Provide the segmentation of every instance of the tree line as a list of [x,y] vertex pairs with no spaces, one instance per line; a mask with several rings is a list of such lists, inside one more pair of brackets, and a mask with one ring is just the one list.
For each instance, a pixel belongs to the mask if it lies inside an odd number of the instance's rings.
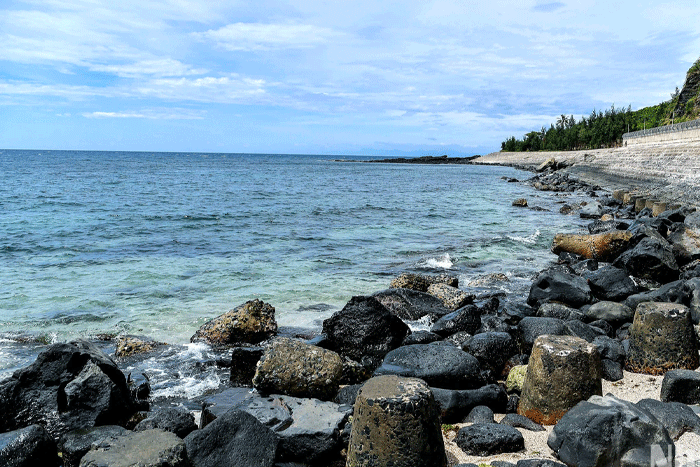
[[504,151],[514,152],[527,151],[561,151],[606,148],[621,146],[622,142],[622,135],[627,132],[651,128],[667,124],[677,96],[678,90],[676,90],[676,98],[658,105],[644,108],[637,111],[632,111],[631,106],[617,110],[613,104],[610,109],[603,111],[593,110],[588,117],[584,116],[578,121],[572,116],[561,115],[549,128],[543,127],[538,131],[527,132],[522,139],[517,139],[513,136],[502,142],[500,147]]

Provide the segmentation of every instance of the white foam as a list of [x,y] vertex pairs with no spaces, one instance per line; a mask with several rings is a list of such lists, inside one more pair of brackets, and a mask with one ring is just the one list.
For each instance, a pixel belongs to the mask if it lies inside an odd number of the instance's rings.
[[412,332],[421,331],[429,331],[433,323],[429,316],[426,315],[415,321],[407,321],[406,323],[409,327]]
[[201,396],[207,391],[217,389],[221,384],[221,379],[215,372],[202,379],[201,375],[182,377],[177,380],[179,384],[161,389],[154,389],[151,395],[152,399],[179,397],[189,399]]
[[452,268],[453,264],[452,260],[449,253],[445,253],[445,254],[437,258],[428,258],[425,262],[425,266],[432,268],[439,268],[448,269]]
[[533,234],[527,237],[515,236],[508,236],[509,239],[523,243],[530,244],[534,244],[536,243],[538,238],[541,234],[540,230],[538,228]]

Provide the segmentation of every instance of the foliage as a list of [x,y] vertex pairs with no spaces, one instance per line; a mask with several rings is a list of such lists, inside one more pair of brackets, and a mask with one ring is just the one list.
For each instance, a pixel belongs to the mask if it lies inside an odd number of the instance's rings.
[[[542,127],[539,131],[527,132],[521,140],[512,136],[501,143],[501,150],[510,152],[531,151],[561,151],[606,148],[619,146],[622,142],[622,135],[627,132],[642,130],[696,119],[700,117],[700,102],[697,94],[690,97],[687,101],[679,103],[681,94],[690,92],[695,94],[695,88],[691,86],[681,91],[676,87],[675,92],[671,93],[671,100],[632,112],[631,105],[620,111],[613,106],[604,112],[594,110],[588,117],[583,117],[577,122],[573,116],[560,115],[555,124],[551,124],[549,128]],[[687,71],[686,85],[690,82],[689,77],[700,72],[700,58]]]

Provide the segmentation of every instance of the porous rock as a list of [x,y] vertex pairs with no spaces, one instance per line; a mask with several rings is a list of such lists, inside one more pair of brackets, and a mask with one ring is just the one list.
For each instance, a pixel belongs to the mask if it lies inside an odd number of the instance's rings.
[[545,431],[546,429],[541,425],[534,422],[528,418],[522,415],[515,413],[508,413],[503,417],[499,423],[504,425],[508,425],[513,427],[525,429],[529,431]]
[[312,397],[324,400],[331,400],[337,392],[343,373],[343,359],[335,352],[288,338],[277,338],[265,351],[258,364],[252,385],[262,393],[278,393],[298,397]]
[[487,406],[480,405],[473,408],[464,420],[464,423],[470,423],[474,424],[479,423],[495,423],[493,410]]
[[618,325],[627,322],[631,322],[634,317],[634,310],[623,303],[608,301],[600,301],[587,308],[585,312],[585,317],[590,320],[603,320]]
[[274,307],[258,299],[247,302],[209,321],[200,327],[196,333],[190,338],[191,342],[204,342],[214,346],[233,346],[239,344],[255,344],[274,336],[277,332],[277,326]]
[[323,332],[327,337],[330,348],[343,356],[356,361],[373,371],[381,363],[385,355],[391,350],[400,346],[404,338],[410,331],[408,327],[401,319],[389,312],[376,298],[358,296],[352,298],[343,309],[335,313],[323,322]]
[[700,364],[697,342],[690,317],[689,310],[685,306],[673,303],[643,302],[637,306],[633,323],[630,329],[630,341],[627,362],[627,369],[632,372],[652,374],[662,374],[671,369],[696,369]]
[[665,402],[680,402],[686,404],[700,404],[700,372],[689,370],[678,369],[666,372],[662,381],[660,399]]
[[514,340],[508,332],[486,332],[475,335],[466,341],[462,346],[462,350],[476,357],[479,362],[482,369],[489,369],[495,376],[500,376],[508,359],[517,353],[517,348]]
[[369,380],[360,391],[355,404],[352,427],[347,453],[347,467],[390,465],[401,467],[423,466],[428,467],[445,467],[447,462],[441,430],[438,409],[429,387],[419,379],[394,376],[379,376]]
[[122,357],[126,357],[138,354],[151,352],[168,344],[143,336],[125,335],[116,337],[116,345],[115,356],[119,358]]
[[514,392],[520,393],[522,389],[525,379],[527,372],[527,365],[517,365],[511,368],[508,374],[507,379],[505,385],[506,389],[509,393]]
[[443,283],[436,284],[431,284],[428,288],[427,292],[441,300],[447,309],[452,310],[456,310],[463,307],[468,304],[472,303],[475,299],[475,295],[466,292],[462,290]]
[[483,379],[480,373],[481,368],[477,359],[473,356],[452,345],[441,345],[435,344],[418,344],[401,347],[390,352],[386,356],[382,364],[375,372],[375,376],[384,375],[395,375],[423,379],[429,386],[450,389],[470,389],[480,387],[483,383]]
[[[580,402],[559,420],[549,437],[547,443],[561,461],[569,466],[588,467],[607,467],[615,465],[649,465],[650,460],[662,465],[668,453],[675,458],[675,447],[669,433],[653,415],[630,402],[608,395],[603,397],[594,395],[587,401]],[[648,464],[635,464],[636,459],[644,459]]]
[[576,309],[560,303],[544,303],[538,307],[535,317],[555,318],[567,321],[573,319],[582,319],[584,315],[582,312]]
[[544,335],[537,338],[534,344],[521,394],[521,398],[518,413],[540,424],[554,424],[569,410],[581,401],[602,393],[600,354],[597,347],[577,337]]
[[126,379],[113,360],[92,343],[81,339],[70,343],[54,344],[45,349],[31,365],[17,371],[8,379],[0,383],[0,431],[9,431],[35,424],[43,425],[55,440],[68,431],[100,425],[124,424],[138,408],[130,393]]

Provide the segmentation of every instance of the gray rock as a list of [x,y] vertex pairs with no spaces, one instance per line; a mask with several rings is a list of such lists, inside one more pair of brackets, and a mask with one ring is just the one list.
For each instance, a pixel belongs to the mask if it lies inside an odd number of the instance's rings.
[[293,421],[290,409],[276,396],[266,397],[242,388],[230,388],[218,394],[210,396],[204,399],[200,427],[203,428],[228,412],[235,410],[245,411],[254,417],[264,425],[276,432],[283,430],[291,425]]
[[331,349],[346,357],[359,362],[371,370],[379,366],[387,353],[400,346],[404,338],[410,331],[408,327],[401,319],[394,315],[375,298],[358,296],[351,299],[341,311],[335,313],[323,322],[323,333],[327,336]]
[[84,455],[79,465],[81,467],[131,467],[135,466],[144,467],[190,467],[184,441],[172,433],[156,429],[152,429],[130,434],[111,441],[106,441],[97,448],[89,451]]
[[566,321],[574,319],[582,319],[584,315],[579,310],[560,303],[544,303],[538,307],[535,317],[557,318]]
[[506,409],[508,402],[508,397],[505,391],[501,385],[491,384],[478,389],[468,390],[455,390],[436,388],[431,388],[435,399],[440,409],[441,417],[444,423],[452,423],[461,421],[474,407],[481,406],[486,406],[497,413],[503,413]]
[[39,425],[31,425],[24,428],[4,433],[0,433],[0,464],[4,467],[59,467],[60,461],[57,452],[56,444],[47,431]]
[[475,406],[469,413],[463,422],[466,423],[478,424],[479,423],[484,424],[491,423],[495,423],[494,417],[494,413],[492,409],[486,406]]
[[193,432],[185,438],[187,452],[193,467],[216,467],[230,465],[238,467],[270,467],[274,466],[278,443],[278,438],[271,430],[260,422],[253,416],[245,412],[232,410],[223,414],[204,428]]
[[[653,415],[631,403],[609,395],[604,397],[594,396],[587,401],[581,402],[563,416],[554,428],[548,439],[547,443],[561,461],[570,466],[591,467],[608,467],[612,465],[630,465],[626,462],[640,458],[645,458],[647,463],[651,460],[663,465],[662,461],[666,461],[665,455],[670,452],[671,458],[675,458],[675,447],[669,433]],[[659,448],[652,451],[652,446]]]
[[403,288],[394,288],[375,293],[373,296],[393,314],[402,319],[411,321],[420,319],[424,316],[429,316],[434,319],[449,313],[451,310],[445,307],[444,303],[436,297],[425,292]]
[[362,386],[362,384],[356,384],[354,385],[348,385],[341,388],[338,393],[334,401],[336,404],[343,405],[348,405],[353,406],[355,402],[358,393]]
[[624,304],[610,301],[601,301],[592,305],[586,310],[585,315],[589,320],[604,320],[618,325],[624,322],[631,322],[634,316],[634,311],[635,310]]
[[159,429],[176,434],[179,438],[184,438],[197,428],[193,414],[183,408],[176,408],[162,408],[152,413],[149,413],[148,417],[137,424],[133,431],[144,431],[150,429]]
[[352,406],[343,406],[330,402],[325,402],[315,399],[303,399],[286,396],[280,396],[281,401],[290,409],[294,423],[277,433],[279,440],[277,460],[282,461],[293,461],[311,464],[326,463],[332,458],[338,456],[341,448],[340,440],[342,431],[349,417],[352,413]]
[[597,346],[601,355],[601,358],[615,361],[619,363],[624,363],[626,359],[626,353],[622,345],[618,340],[605,336],[599,336],[594,339],[592,343]]
[[690,407],[682,403],[676,402],[664,402],[651,399],[643,399],[635,405],[646,410],[659,420],[668,431],[672,439],[677,440],[680,436],[686,432],[691,432],[696,434],[700,434],[700,419]]
[[566,467],[566,465],[559,462],[554,461],[547,459],[528,459],[526,460],[521,460],[517,462],[516,467]]
[[684,281],[674,281],[663,285],[657,289],[632,295],[625,299],[624,304],[634,310],[640,303],[647,302],[664,302],[684,304],[688,302],[689,298],[689,291],[686,287]]
[[59,444],[64,464],[64,467],[78,467],[81,459],[91,448],[97,448],[111,444],[118,438],[125,436],[131,432],[121,426],[111,425],[76,430],[65,434],[61,437]]
[[534,422],[528,418],[522,415],[515,413],[507,413],[502,420],[501,418],[500,424],[507,425],[518,428],[522,428],[531,431],[545,431],[546,429],[541,425]]
[[624,375],[623,370],[623,364],[619,362],[613,360],[607,359],[601,359],[602,377],[604,380],[615,382],[623,379]]
[[454,441],[466,454],[477,456],[489,456],[495,454],[517,452],[524,449],[524,439],[521,433],[516,429],[510,426],[497,424],[477,424],[460,428]]
[[604,331],[586,324],[581,321],[577,320],[571,320],[564,323],[566,327],[569,335],[578,337],[583,339],[588,342],[592,342],[595,338],[605,334]]
[[441,340],[443,338],[437,334],[427,331],[416,331],[406,336],[406,337],[402,343],[402,346],[410,345],[415,344],[427,344]]
[[478,360],[471,355],[451,345],[439,345],[435,344],[419,344],[401,347],[392,351],[387,354],[382,364],[375,372],[375,376],[384,375],[393,375],[423,379],[430,386],[451,389],[469,389],[479,387],[483,384],[483,379],[480,374],[481,369]]

